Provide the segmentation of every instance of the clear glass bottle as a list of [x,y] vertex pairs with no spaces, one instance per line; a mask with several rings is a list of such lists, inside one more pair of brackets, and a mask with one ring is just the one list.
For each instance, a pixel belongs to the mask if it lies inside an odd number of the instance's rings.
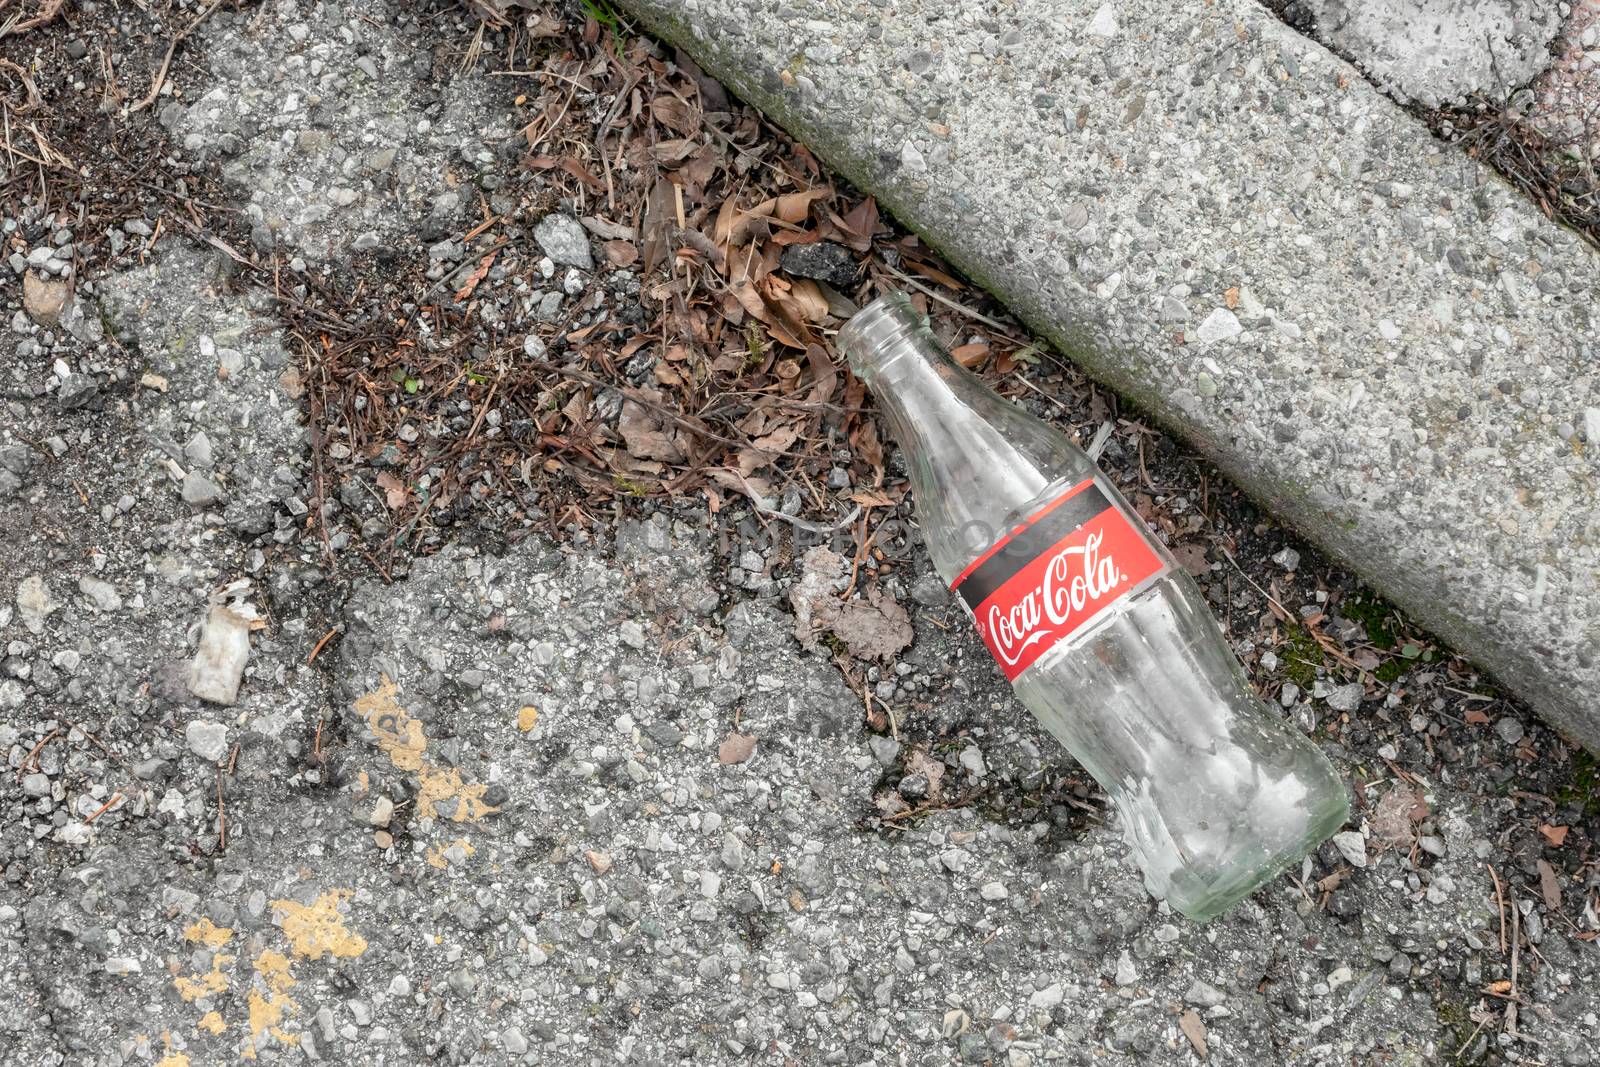
[[904,294],[887,294],[859,312],[839,331],[838,345],[872,393],[910,469],[921,530],[935,566],[969,613],[1018,697],[1096,779],[1114,803],[1150,893],[1196,921],[1214,917],[1311,850],[1339,828],[1349,813],[1344,785],[1319,748],[1257,698],[1197,586],[1084,452],[1060,432],[1006,401],[949,357]]

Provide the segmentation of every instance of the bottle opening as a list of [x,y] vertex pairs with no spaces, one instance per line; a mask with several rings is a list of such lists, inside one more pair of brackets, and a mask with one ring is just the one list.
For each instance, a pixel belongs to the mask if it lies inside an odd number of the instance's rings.
[[836,346],[847,358],[854,374],[868,382],[892,360],[914,350],[899,343],[925,327],[925,318],[918,313],[905,292],[891,291],[881,296],[852,316],[839,331],[836,337]]

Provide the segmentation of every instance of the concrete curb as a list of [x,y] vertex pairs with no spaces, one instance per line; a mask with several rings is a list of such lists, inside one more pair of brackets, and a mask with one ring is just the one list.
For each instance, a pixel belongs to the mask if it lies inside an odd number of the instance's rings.
[[1240,485],[1590,748],[1600,751],[1600,579],[1600,376],[1596,369],[1596,258],[1575,236],[1543,219],[1519,194],[1437,141],[1346,64],[1249,1],[1017,0],[1005,20],[928,0],[839,4],[810,0],[625,0],[625,7],[830,161],[1099,380],[1130,397],[1217,463]]

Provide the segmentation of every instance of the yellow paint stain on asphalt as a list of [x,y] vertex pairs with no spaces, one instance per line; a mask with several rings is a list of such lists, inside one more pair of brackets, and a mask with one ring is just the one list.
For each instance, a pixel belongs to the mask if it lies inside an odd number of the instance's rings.
[[155,1067],[190,1067],[190,1058],[185,1052],[172,1050],[172,1040],[170,1031],[163,1031],[161,1036],[166,1052],[162,1058],[156,1062]]
[[474,822],[499,809],[483,802],[482,797],[487,787],[480,783],[466,782],[458,768],[436,766],[426,758],[428,740],[421,722],[411,717],[398,701],[399,687],[385,675],[377,688],[357,699],[352,706],[366,721],[377,744],[397,769],[415,774],[418,782],[416,809],[420,817],[439,818],[438,805],[455,801],[450,817],[455,822]]
[[282,916],[282,929],[295,956],[315,960],[326,954],[340,958],[352,958],[362,955],[368,947],[365,938],[346,929],[339,905],[351,895],[350,890],[331,890],[320,894],[312,905],[303,905],[291,900],[282,899],[271,902],[274,910]]
[[529,705],[520,708],[517,718],[518,729],[524,733],[530,732],[538,724],[539,714],[537,707]]
[[265,988],[252,988],[248,998],[248,1023],[250,1038],[242,1052],[244,1059],[256,1059],[256,1047],[262,1034],[267,1033],[283,1045],[298,1045],[299,1034],[285,1032],[280,1025],[287,1015],[299,1013],[299,1005],[287,992],[296,983],[290,972],[290,962],[282,953],[269,949],[261,952],[253,961],[253,967]]
[[[228,980],[221,969],[234,960],[234,956],[214,953],[209,972],[202,975],[174,977],[174,984],[181,997],[188,1002],[223,992],[228,987]],[[232,928],[216,927],[209,918],[203,917],[183,930],[183,937],[190,943],[203,945],[214,950],[226,944],[233,936]]]
[[174,977],[174,985],[184,1001],[189,1002],[220,993],[227,989],[228,980],[221,969],[237,957],[215,953],[212,958],[210,971],[202,975]]
[[475,853],[475,848],[465,838],[459,838],[452,842],[435,846],[426,853],[426,860],[429,865],[439,869],[446,869],[450,864],[445,854],[451,847],[460,847],[468,858]]
[[219,948],[233,937],[233,928],[218,927],[209,918],[203,917],[183,930],[184,938],[192,943],[200,943],[212,948]]
[[203,1015],[197,1023],[197,1029],[205,1030],[215,1035],[220,1035],[227,1027],[219,1012],[213,1010]]

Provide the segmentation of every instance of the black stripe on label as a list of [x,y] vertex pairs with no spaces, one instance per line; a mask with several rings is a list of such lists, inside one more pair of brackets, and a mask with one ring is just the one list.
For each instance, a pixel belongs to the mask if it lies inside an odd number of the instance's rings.
[[973,612],[1016,573],[1072,533],[1110,508],[1111,503],[1097,485],[1091,484],[1051,510],[1035,523],[1018,531],[976,569],[959,582],[956,589]]

